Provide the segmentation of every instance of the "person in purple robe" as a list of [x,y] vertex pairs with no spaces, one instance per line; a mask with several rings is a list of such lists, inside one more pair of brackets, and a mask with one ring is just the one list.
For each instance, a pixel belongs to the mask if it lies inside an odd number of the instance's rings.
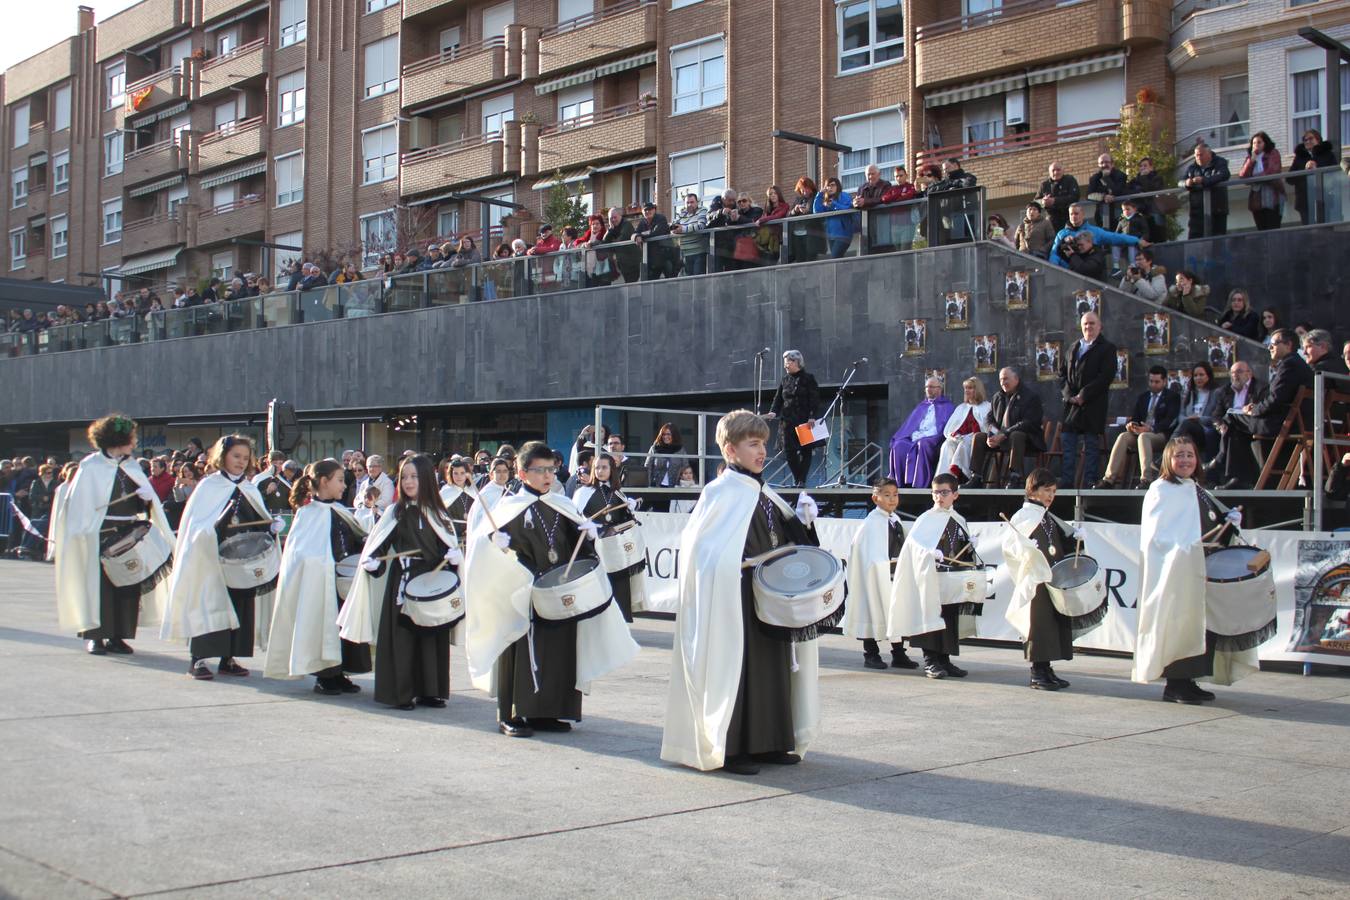
[[934,376],[925,381],[925,399],[920,402],[893,436],[890,447],[890,475],[904,486],[921,488],[930,486],[943,438],[942,428],[954,410],[952,402],[943,395],[943,383]]

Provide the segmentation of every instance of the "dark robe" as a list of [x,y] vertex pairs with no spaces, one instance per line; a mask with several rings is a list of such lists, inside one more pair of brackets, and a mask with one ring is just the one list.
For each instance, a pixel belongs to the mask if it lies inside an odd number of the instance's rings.
[[[90,640],[135,639],[138,624],[142,586],[115,587],[108,579],[100,564],[100,624],[98,628],[78,633],[80,638]],[[138,486],[120,467],[114,477],[109,500],[118,500],[107,507],[105,516],[141,516],[148,512],[150,505],[135,494]],[[103,527],[116,529],[100,535],[100,551],[114,543],[134,527],[135,523],[105,521]]]
[[[497,661],[498,716],[503,721],[525,718],[550,718],[580,721],[582,716],[582,694],[576,688],[576,620],[550,621],[535,616],[531,611],[531,626],[536,673],[531,673],[530,634],[521,637],[503,652]],[[510,547],[517,552],[517,561],[537,577],[557,565],[567,563],[580,537],[580,531],[573,522],[542,502],[534,502],[522,513],[500,527],[510,538]],[[587,540],[576,554],[578,559],[595,557],[593,544]],[[522,484],[519,490],[537,496],[541,494]],[[558,562],[547,556],[551,547]]]
[[[344,673],[366,673],[371,671],[372,663],[369,645],[351,642],[345,639],[340,639],[342,661],[339,665],[313,673],[321,679],[337,679]],[[330,536],[332,557],[335,562],[353,554],[360,553],[364,542],[353,527],[337,512],[330,514],[331,525]],[[340,611],[344,598],[335,592],[336,609]],[[310,502],[326,502],[315,500]]]
[[[1037,588],[1030,605],[1030,627],[1024,647],[1025,659],[1034,662],[1046,662],[1072,659],[1072,631],[1070,619],[1056,609],[1045,585],[1041,584]],[[1076,545],[1071,536],[1066,534],[1056,521],[1047,513],[1030,537],[1051,566],[1073,553]]]
[[[633,622],[630,578],[636,572],[646,568],[645,562],[628,570],[620,572],[609,573],[615,601],[618,605],[626,622]],[[621,492],[606,484],[602,483],[597,485],[581,512],[586,517],[592,517],[609,507],[625,503],[626,499]],[[634,520],[634,515],[624,504],[620,509],[613,510],[595,519],[603,531],[610,527]]]
[[[1198,655],[1176,660],[1163,669],[1162,676],[1168,679],[1195,679],[1209,676],[1213,674],[1216,645],[1216,635],[1207,629],[1205,636],[1205,651]],[[1200,519],[1200,528],[1202,535],[1211,530],[1224,520],[1225,514],[1211,495],[1197,485],[1197,491]],[[1235,529],[1229,528],[1209,540],[1225,545],[1232,542]]]
[[[192,638],[190,642],[190,654],[193,660],[217,657],[223,659],[253,656],[256,615],[256,596],[260,589],[239,589],[227,588],[239,624],[238,628],[212,632]],[[249,531],[270,532],[271,519],[266,524],[242,529],[230,527],[238,523],[258,521],[265,517],[261,511],[256,510],[237,486],[216,523],[217,542]],[[276,588],[274,583],[265,587],[268,591]]]
[[455,501],[447,506],[447,511],[450,515],[457,539],[462,547],[467,546],[467,523],[474,499],[467,491],[462,491]]
[[[926,658],[959,655],[959,620],[962,613],[962,604],[943,604],[941,612],[944,624],[942,629],[910,637],[910,646],[922,650]],[[953,519],[948,522],[936,549],[943,553],[944,559],[953,559],[959,555],[964,562],[973,561],[973,548],[967,550],[970,540],[968,533]],[[964,568],[942,562],[937,564],[938,571],[945,572]]]
[[[290,486],[278,476],[274,475],[260,481],[257,486],[268,512],[273,515],[278,515],[291,512],[289,501]],[[274,493],[269,493],[269,489],[273,489]]]
[[393,706],[405,705],[420,697],[446,699],[449,695],[449,653],[450,625],[422,627],[401,611],[398,601],[403,583],[438,567],[449,549],[424,520],[420,509],[415,503],[400,502],[394,530],[372,556],[380,556],[417,550],[421,555],[383,562],[375,574],[378,578],[391,565],[384,594],[375,655],[375,701]]

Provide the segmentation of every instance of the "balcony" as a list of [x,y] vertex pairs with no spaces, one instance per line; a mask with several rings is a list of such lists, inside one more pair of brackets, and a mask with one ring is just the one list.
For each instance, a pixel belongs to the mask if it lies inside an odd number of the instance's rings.
[[499,133],[476,136],[403,155],[400,167],[400,193],[405,196],[464,185],[502,175],[508,169],[514,170],[518,166],[519,140],[510,141],[512,147],[507,146],[511,134],[518,134],[518,128],[511,122],[510,127],[505,134]]
[[196,172],[203,172],[214,168],[239,162],[264,153],[262,116],[230,124],[202,137],[198,145],[196,156]]
[[656,147],[656,104],[654,100],[621,106],[546,126],[539,131],[539,169],[546,172],[575,167],[619,156],[632,154]]
[[122,252],[124,256],[132,256],[186,243],[185,219],[180,207],[171,213],[164,213],[124,223],[122,234]]
[[961,159],[965,169],[979,177],[979,185],[987,189],[987,200],[992,201],[1013,197],[1027,198],[1044,177],[1051,161],[1059,161],[1067,173],[1089,172],[1095,169],[1098,154],[1105,150],[1108,138],[1119,130],[1120,119],[1104,119],[1038,130],[997,138],[924,150],[915,161],[916,168],[951,158]]
[[539,40],[539,72],[541,76],[576,67],[618,53],[630,52],[657,43],[657,5],[655,0],[627,0],[604,10],[558,23],[543,30]]
[[267,71],[267,43],[264,37],[239,47],[227,54],[207,61],[200,68],[198,84],[198,97],[203,98],[237,87],[246,81],[264,76]]
[[470,91],[475,88],[507,78],[506,41],[504,36],[498,36],[475,44],[463,45],[405,66],[402,73],[402,106],[412,107]]
[[171,138],[126,154],[124,161],[123,181],[126,186],[173,174],[187,168],[187,159],[183,148]]
[[965,80],[1008,69],[1070,56],[1079,56],[1120,43],[1119,13],[1109,0],[1014,0],[985,12],[951,18],[919,26],[915,30],[916,86],[923,87]]
[[208,22],[214,18],[218,17],[250,5],[253,0],[204,0],[202,21]]
[[128,115],[146,112],[162,105],[187,99],[180,66],[163,70],[141,79],[126,86],[126,107]]
[[31,219],[43,216],[48,212],[48,189],[46,183],[34,183],[30,182],[25,208],[27,218]]
[[403,0],[402,18],[406,20],[425,13],[451,6],[457,0]]
[[205,246],[226,241],[233,238],[263,231],[266,207],[261,196],[244,197],[232,203],[202,210],[197,216],[196,246]]
[[34,122],[30,125],[27,145],[22,149],[31,156],[48,150],[49,131],[46,122]]

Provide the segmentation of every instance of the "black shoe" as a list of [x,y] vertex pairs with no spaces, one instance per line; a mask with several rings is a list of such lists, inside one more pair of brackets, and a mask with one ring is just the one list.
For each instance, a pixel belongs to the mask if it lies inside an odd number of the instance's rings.
[[888,668],[886,663],[882,659],[879,653],[868,653],[864,655],[864,667],[872,669],[884,669]]
[[107,654],[107,650],[103,641],[99,639],[90,639],[85,641],[85,648],[88,654],[98,656]]
[[106,642],[106,650],[110,653],[126,655],[130,655],[134,653],[134,649],[121,639],[113,639]]
[[1094,489],[1101,489],[1103,490],[1116,489],[1117,486],[1112,482],[1106,479],[1101,479],[1094,485]]
[[344,675],[340,678],[340,682],[336,685],[342,693],[351,694],[360,693],[362,689],[360,686],[351,681],[351,679]]
[[503,720],[498,723],[498,731],[504,735],[511,737],[520,737],[524,738],[533,736],[534,731],[523,719]]
[[1175,681],[1169,680],[1164,689],[1163,698],[1164,702],[1172,702],[1189,705],[1199,705],[1202,701],[1200,697],[1191,691],[1189,683],[1182,681]]
[[1025,487],[1025,478],[1021,473],[1015,472],[1009,472],[1004,485],[1005,489],[1020,489]]
[[752,758],[755,762],[773,765],[794,765],[801,762],[801,757],[794,753],[783,751],[775,751],[771,752],[752,754]]
[[1058,684],[1060,688],[1067,688],[1071,686],[1070,682],[1062,678],[1055,673],[1052,666],[1047,665],[1046,670],[1050,678]]
[[913,660],[902,650],[899,651],[892,651],[891,660],[890,664],[892,668],[903,669],[919,669],[919,664]]
[[425,697],[418,697],[415,701],[417,705],[433,708],[446,708],[446,702],[443,698],[423,696]]
[[948,674],[945,668],[939,662],[932,662],[924,664],[924,673],[927,678],[938,680],[946,678]]
[[250,674],[249,670],[241,666],[232,658],[222,659],[217,670],[219,674],[240,677],[245,677]]
[[979,476],[972,476],[962,487],[969,490],[982,489],[985,485],[984,479]]
[[392,708],[403,711],[411,711],[416,709],[416,704],[412,702],[407,702],[409,703],[397,704]]
[[335,696],[342,693],[341,688],[337,685],[326,679],[319,679],[315,684],[313,689],[314,693],[327,696]]
[[736,757],[725,760],[722,770],[731,774],[742,775],[757,775],[760,771],[760,767],[753,762],[749,757]]
[[536,731],[562,733],[570,732],[573,729],[571,723],[556,718],[548,717],[533,717],[527,720],[529,725]]
[[197,680],[212,680],[215,676],[203,660],[193,660],[190,665],[188,672],[190,676]]
[[1062,688],[1048,671],[1044,669],[1032,667],[1029,684],[1032,689],[1039,690],[1056,691]]
[[943,660],[942,665],[949,676],[958,678],[962,678],[968,676],[968,671],[957,666],[948,658]]
[[1215,700],[1216,696],[1214,693],[1201,688],[1193,679],[1190,683],[1191,692],[1202,701],[1211,702]]

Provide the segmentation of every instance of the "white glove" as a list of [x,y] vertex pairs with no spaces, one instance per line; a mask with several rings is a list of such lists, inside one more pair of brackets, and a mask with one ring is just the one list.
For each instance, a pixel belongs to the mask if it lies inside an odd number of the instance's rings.
[[136,490],[136,496],[147,503],[152,503],[157,497],[153,489],[147,486],[139,486]]
[[362,568],[366,571],[372,573],[379,569],[381,564],[381,560],[371,557],[361,561]]
[[640,504],[640,499],[636,498],[629,498],[625,500],[626,505],[630,512],[636,512]]
[[588,519],[578,525],[578,530],[594,541],[598,539],[599,535],[600,529],[597,523]]
[[1230,509],[1227,513],[1225,519],[1234,526],[1241,526],[1242,514],[1240,510],[1236,509]]
[[280,533],[285,526],[285,522],[283,518],[279,516],[273,516],[272,523],[270,529],[272,534],[276,535]]
[[450,547],[447,551],[444,557],[448,564],[454,566],[458,566],[462,564],[464,559],[463,554],[458,547]]
[[812,526],[819,511],[816,502],[807,493],[802,493],[798,498],[796,506],[796,512],[798,517],[803,524],[808,527]]
[[510,538],[506,533],[499,531],[495,531],[491,538],[494,545],[503,550],[507,550],[510,545]]
[[1075,528],[1071,536],[1076,541],[1083,541],[1085,538],[1085,532],[1079,528]]
[[932,552],[937,562],[942,562],[945,560],[945,556],[940,549],[934,549]]

